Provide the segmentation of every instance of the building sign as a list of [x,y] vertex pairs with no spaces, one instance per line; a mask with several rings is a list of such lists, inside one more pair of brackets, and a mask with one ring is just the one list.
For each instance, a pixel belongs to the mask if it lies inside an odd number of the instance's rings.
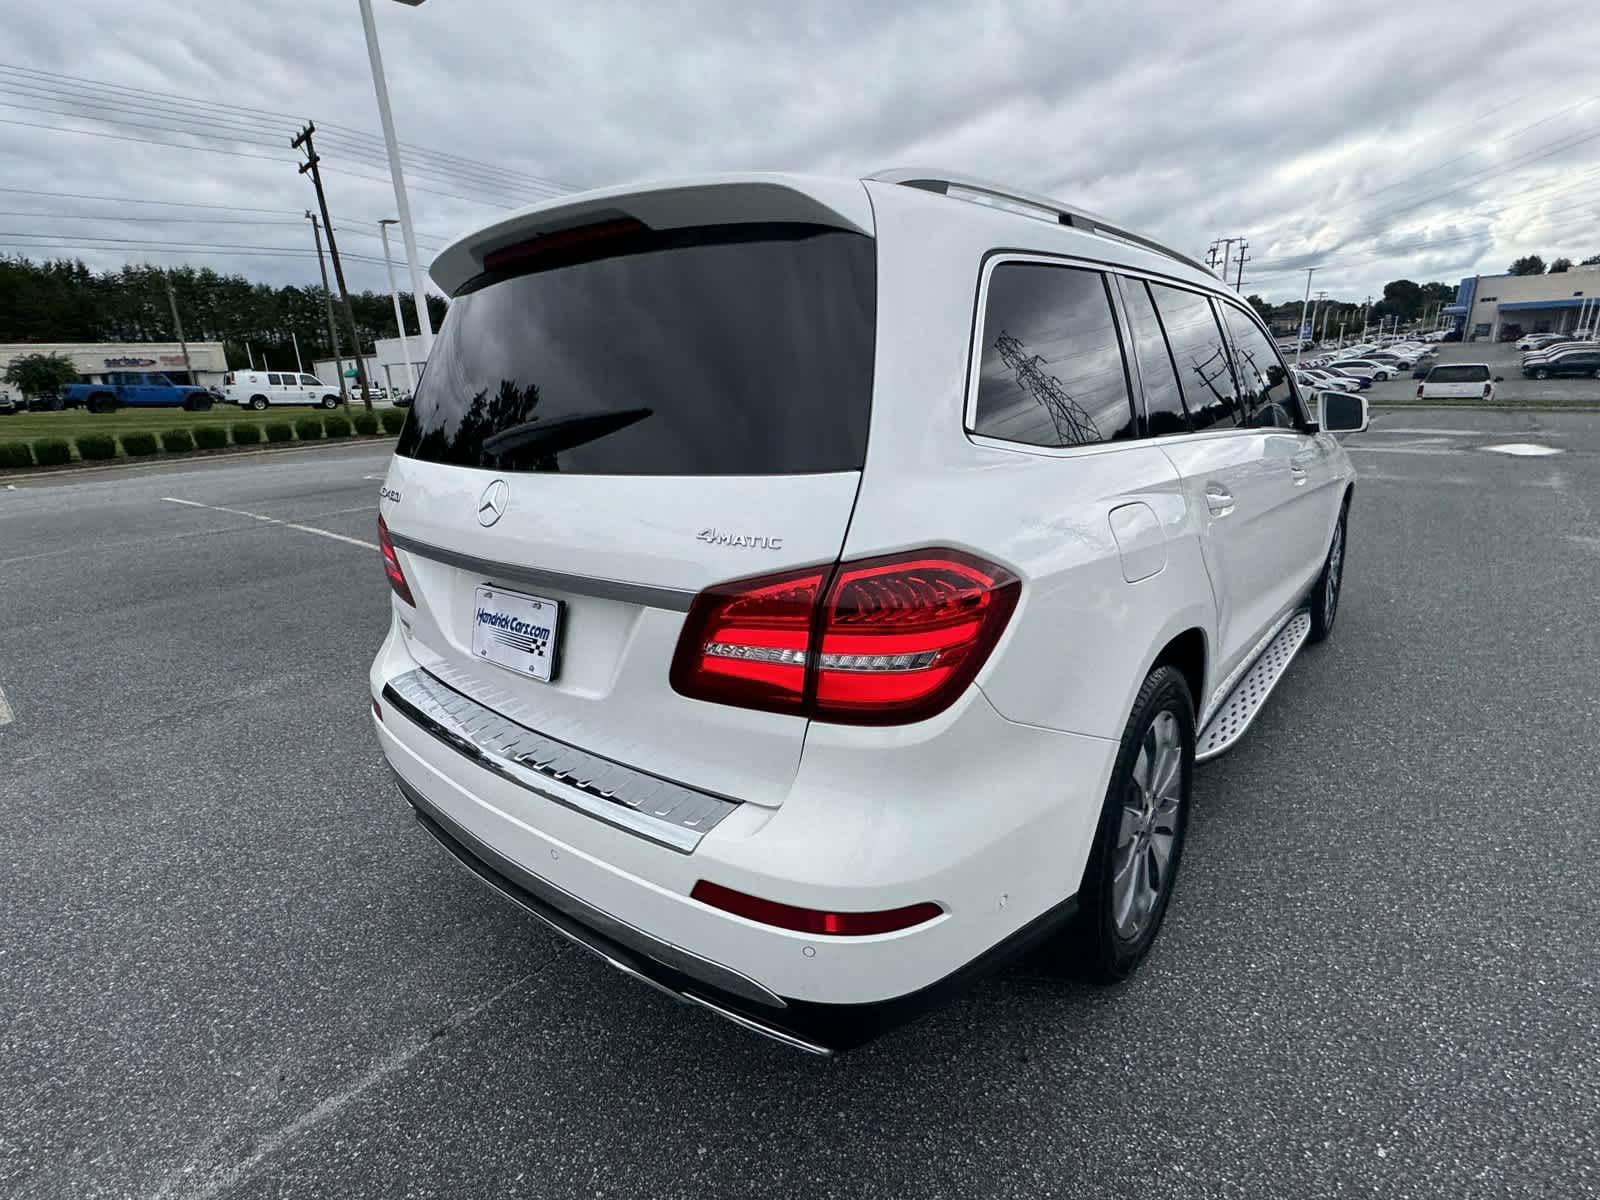
[[182,355],[172,355],[168,354],[159,356],[161,364],[165,366],[185,366],[185,360]]
[[[109,357],[104,360],[104,365],[109,368],[122,367],[144,367],[157,365],[157,360],[152,358],[128,357]],[[181,357],[177,361],[182,362]]]

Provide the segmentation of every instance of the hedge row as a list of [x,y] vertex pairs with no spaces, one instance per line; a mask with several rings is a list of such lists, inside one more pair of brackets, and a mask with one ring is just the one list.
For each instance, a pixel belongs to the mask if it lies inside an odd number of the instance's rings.
[[303,416],[294,421],[243,422],[230,425],[202,425],[159,432],[129,432],[118,437],[105,433],[87,433],[68,441],[60,438],[40,438],[29,441],[0,442],[0,469],[63,465],[71,461],[73,448],[84,462],[114,459],[119,451],[130,457],[147,457],[160,451],[170,454],[226,448],[231,443],[235,446],[255,446],[262,442],[283,443],[298,439],[302,441],[376,435],[380,429],[387,434],[397,433],[404,421],[404,412],[386,408],[375,413],[362,411],[349,418],[336,413],[325,416]]

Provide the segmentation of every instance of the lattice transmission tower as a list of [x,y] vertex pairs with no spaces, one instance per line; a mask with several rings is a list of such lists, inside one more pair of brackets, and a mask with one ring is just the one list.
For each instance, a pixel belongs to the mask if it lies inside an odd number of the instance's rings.
[[996,339],[995,346],[1002,359],[1013,372],[1019,385],[1049,413],[1061,445],[1078,445],[1095,444],[1102,440],[1094,420],[1068,393],[1058,378],[1044,369],[1044,361],[1040,355],[1026,355],[1022,342],[1002,330]]

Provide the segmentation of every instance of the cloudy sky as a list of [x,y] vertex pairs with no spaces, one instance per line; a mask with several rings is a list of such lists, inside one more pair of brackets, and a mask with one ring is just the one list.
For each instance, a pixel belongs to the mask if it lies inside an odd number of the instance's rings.
[[[1580,259],[1600,252],[1600,92],[1593,5],[1546,0],[1533,16],[1490,2],[1088,4],[1063,0],[723,2],[680,0],[428,0],[421,8],[374,0],[424,261],[454,234],[491,215],[570,188],[742,167],[863,174],[889,165],[944,166],[1060,196],[1153,232],[1199,255],[1218,236],[1249,236],[1245,291],[1298,299],[1308,264],[1321,264],[1316,285],[1358,299],[1400,275],[1424,281],[1499,271],[1524,252]],[[376,221],[394,210],[356,0],[77,0],[12,9],[0,59],[0,253],[75,254],[97,268],[135,261],[206,264],[276,283],[317,278],[304,211],[315,199],[287,143],[304,117],[317,121],[327,185],[354,287],[384,286]]]

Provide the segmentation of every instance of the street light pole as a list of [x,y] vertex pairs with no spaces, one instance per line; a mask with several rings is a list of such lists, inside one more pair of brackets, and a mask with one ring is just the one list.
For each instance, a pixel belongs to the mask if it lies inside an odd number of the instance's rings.
[[397,223],[394,219],[385,218],[379,221],[386,266],[402,352],[407,376],[409,393],[414,397],[416,392],[415,370],[411,359],[406,332],[403,320],[403,314],[393,268],[387,229],[389,225]]
[[[431,355],[433,335],[426,294],[419,267],[419,258],[388,95],[372,8],[371,0],[359,0],[370,64],[405,249],[411,286],[418,317],[424,361]],[[399,0],[409,5],[417,7],[423,0]]]
[[1310,295],[1312,275],[1317,267],[1307,268],[1307,277],[1305,293],[1302,305],[1302,313],[1299,334],[1296,339],[1297,347],[1296,364],[1300,364],[1307,332],[1306,318]]

